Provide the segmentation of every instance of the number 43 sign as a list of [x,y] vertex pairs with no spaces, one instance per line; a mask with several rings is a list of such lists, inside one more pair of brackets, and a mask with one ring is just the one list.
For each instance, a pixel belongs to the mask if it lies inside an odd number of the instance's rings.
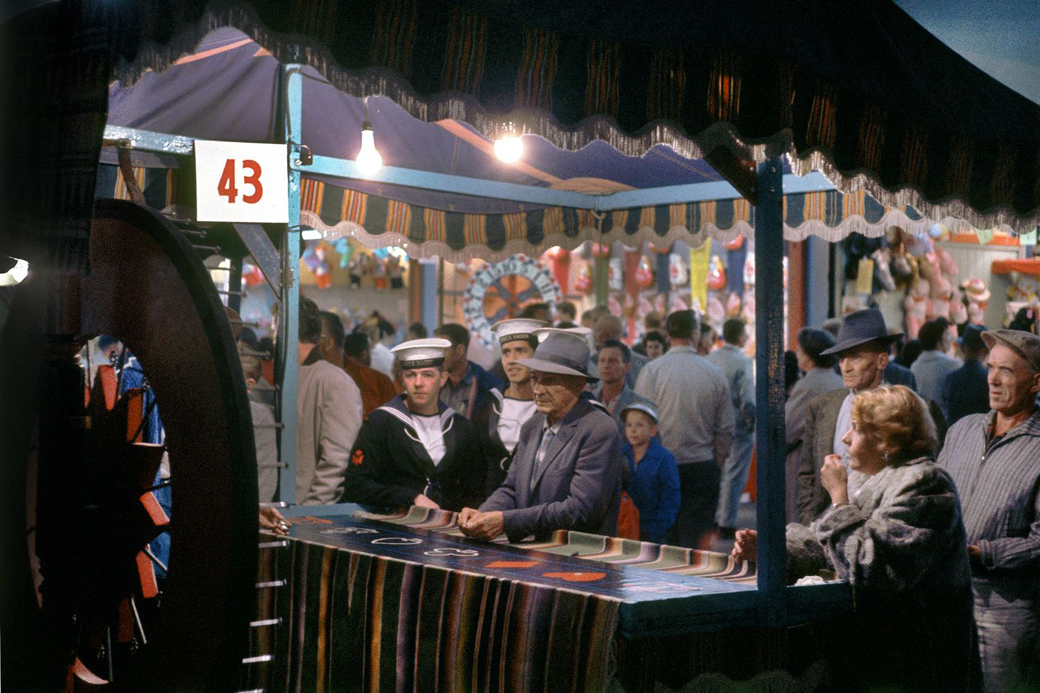
[[197,220],[219,222],[288,223],[287,145],[195,140]]

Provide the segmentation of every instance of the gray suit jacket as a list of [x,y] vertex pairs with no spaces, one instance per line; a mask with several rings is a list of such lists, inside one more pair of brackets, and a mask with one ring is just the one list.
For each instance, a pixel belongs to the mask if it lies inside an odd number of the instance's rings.
[[806,410],[805,421],[805,430],[802,447],[802,453],[797,475],[798,480],[797,504],[800,523],[807,526],[824,510],[830,505],[830,495],[821,484],[819,473],[826,456],[832,453],[837,420],[843,401],[850,391],[843,387],[837,390],[823,394],[811,400]]
[[538,475],[533,474],[545,419],[544,414],[537,413],[523,426],[519,444],[505,481],[479,508],[481,512],[502,511],[506,534],[511,542],[521,541],[531,535],[542,538],[559,529],[573,530],[610,536],[615,534],[621,491],[622,471],[618,428],[611,417],[585,400],[579,400],[561,421],[559,431],[547,450],[545,461]]

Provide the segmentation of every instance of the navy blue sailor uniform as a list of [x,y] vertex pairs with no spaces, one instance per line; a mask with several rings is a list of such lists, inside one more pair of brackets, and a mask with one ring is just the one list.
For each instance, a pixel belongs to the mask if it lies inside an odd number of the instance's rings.
[[507,397],[496,388],[489,391],[491,394],[474,413],[473,423],[476,428],[486,468],[485,485],[485,496],[489,496],[504,482],[520,439],[520,432],[523,426],[537,410],[533,400],[521,400]]
[[416,415],[407,408],[402,394],[376,410],[362,426],[352,451],[345,478],[343,500],[375,508],[397,508],[411,506],[416,496],[422,493],[444,509],[458,511],[467,506],[476,507],[484,498],[484,465],[474,425],[447,405],[440,403],[438,414],[428,417]]

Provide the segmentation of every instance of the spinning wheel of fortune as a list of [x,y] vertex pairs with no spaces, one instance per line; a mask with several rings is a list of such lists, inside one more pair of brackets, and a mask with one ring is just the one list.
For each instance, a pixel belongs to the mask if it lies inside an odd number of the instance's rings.
[[[19,690],[88,691],[235,690],[241,680],[250,618],[256,606],[257,520],[256,460],[250,409],[231,327],[206,268],[182,232],[156,213],[127,201],[98,201],[90,239],[91,276],[84,278],[37,272],[18,288],[0,343],[0,489],[3,513],[2,604],[5,679]],[[140,363],[161,415],[166,440],[154,445],[141,440],[149,412],[145,390],[120,388],[116,371],[102,366],[88,394],[77,353],[88,338],[101,333],[117,336]],[[168,566],[147,545],[164,530],[170,535]],[[156,477],[165,454],[168,458],[169,479]],[[168,492],[173,507],[156,502],[159,494]]]

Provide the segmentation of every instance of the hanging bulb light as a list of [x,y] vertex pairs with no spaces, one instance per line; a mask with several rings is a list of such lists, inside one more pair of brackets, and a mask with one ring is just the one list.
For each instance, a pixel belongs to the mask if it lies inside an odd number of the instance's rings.
[[372,176],[381,168],[383,163],[382,158],[375,146],[373,126],[369,120],[367,96],[365,102],[365,117],[362,125],[361,138],[361,146],[356,159],[359,172],[366,176]]
[[524,146],[520,136],[512,134],[508,134],[501,137],[494,142],[494,151],[497,158],[503,162],[508,163],[513,163],[519,160],[523,156]]

